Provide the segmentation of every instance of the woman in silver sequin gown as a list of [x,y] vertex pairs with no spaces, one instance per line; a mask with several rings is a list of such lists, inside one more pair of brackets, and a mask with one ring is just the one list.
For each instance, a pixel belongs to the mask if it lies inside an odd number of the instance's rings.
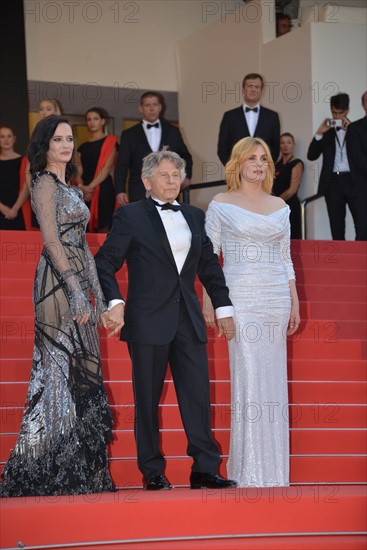
[[[290,257],[290,241],[289,208],[281,198],[270,196],[274,167],[268,147],[261,139],[246,138],[241,140],[234,146],[231,158],[226,167],[227,192],[217,195],[208,207],[206,229],[218,255],[222,250],[225,277],[235,311],[236,336],[229,343],[231,382],[231,432],[229,457],[227,467],[229,477],[237,482],[239,487],[255,486],[260,487],[289,485],[289,445],[286,336],[295,333],[300,321],[294,271]],[[214,314],[208,298],[204,295],[204,316],[208,325],[214,326]]]
[[[106,309],[93,258],[85,238],[85,232],[89,217],[89,211],[83,200],[81,190],[68,184],[72,173],[71,161],[74,145],[71,128],[64,117],[52,115],[39,122],[32,136],[29,150],[32,178],[31,193],[32,205],[41,229],[44,246],[36,271],[33,298],[35,310],[35,338],[33,360],[27,396],[18,439],[3,472],[0,493],[2,497],[15,496],[77,494],[113,491],[114,487],[108,468],[107,445],[112,435],[112,417],[102,379],[97,319],[106,324],[104,313]],[[90,290],[94,296],[95,310],[90,300]]]

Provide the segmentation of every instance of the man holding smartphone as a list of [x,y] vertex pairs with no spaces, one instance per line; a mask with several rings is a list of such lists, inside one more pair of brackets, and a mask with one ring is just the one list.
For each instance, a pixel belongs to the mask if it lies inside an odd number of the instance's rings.
[[349,95],[345,93],[338,93],[330,98],[330,106],[332,118],[326,118],[319,127],[309,147],[307,155],[308,160],[315,161],[323,154],[323,161],[319,180],[318,193],[325,197],[332,236],[333,240],[345,240],[345,227],[346,205],[348,205],[352,215],[356,232],[356,240],[361,240],[361,227],[365,214],[359,205],[358,191],[355,187],[353,176],[348,159],[347,149],[348,129],[350,122],[347,117],[349,110]]

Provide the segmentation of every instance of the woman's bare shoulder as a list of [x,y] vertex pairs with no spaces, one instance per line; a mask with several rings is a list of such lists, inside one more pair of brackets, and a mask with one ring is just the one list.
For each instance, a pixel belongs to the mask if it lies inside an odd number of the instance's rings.
[[230,202],[228,198],[228,192],[224,192],[222,193],[218,193],[218,194],[214,196],[212,200],[215,202],[221,203]]
[[285,201],[282,198],[271,195],[269,195],[269,199],[272,201],[272,205],[273,204],[279,208],[285,207],[286,205]]

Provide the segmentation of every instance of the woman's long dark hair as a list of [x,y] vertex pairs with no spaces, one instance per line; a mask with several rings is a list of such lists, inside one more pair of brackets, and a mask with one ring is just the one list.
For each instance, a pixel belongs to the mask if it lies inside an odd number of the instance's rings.
[[[39,121],[33,131],[28,150],[28,156],[30,163],[30,171],[32,175],[45,169],[47,165],[47,153],[49,149],[49,144],[50,140],[55,133],[57,126],[62,123],[70,124],[67,118],[61,115],[49,115],[49,116]],[[66,166],[65,178],[68,183],[72,176],[76,173],[76,169],[71,159]]]

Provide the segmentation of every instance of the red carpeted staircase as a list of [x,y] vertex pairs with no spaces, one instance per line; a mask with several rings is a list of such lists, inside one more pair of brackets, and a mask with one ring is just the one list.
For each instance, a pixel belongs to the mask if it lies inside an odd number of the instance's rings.
[[[116,419],[115,438],[110,450],[112,477],[121,490],[116,495],[97,495],[80,497],[8,499],[2,503],[2,548],[16,547],[18,540],[25,545],[49,548],[55,543],[73,549],[77,543],[88,542],[90,548],[287,548],[363,548],[366,542],[366,431],[367,427],[366,370],[366,317],[367,291],[366,243],[319,241],[293,241],[292,252],[301,304],[302,329],[288,342],[288,356],[291,433],[291,488],[239,489],[228,491],[192,491],[187,488],[191,462],[186,453],[186,440],[180,418],[171,377],[168,373],[160,408],[162,449],[167,458],[167,476],[178,489],[156,494],[141,492],[141,476],[137,468],[133,428],[134,414],[130,364],[125,344],[101,334],[101,350],[105,381]],[[20,422],[31,364],[33,341],[33,318],[32,291],[34,271],[42,245],[39,232],[0,232],[1,256],[0,296],[1,302],[1,452],[0,461],[4,464],[15,441]],[[212,424],[223,458],[221,473],[226,474],[225,466],[228,452],[231,411],[227,344],[210,333],[208,346],[212,395]],[[94,254],[104,237],[91,234],[88,239]],[[119,273],[121,288],[126,289],[126,270]]]

